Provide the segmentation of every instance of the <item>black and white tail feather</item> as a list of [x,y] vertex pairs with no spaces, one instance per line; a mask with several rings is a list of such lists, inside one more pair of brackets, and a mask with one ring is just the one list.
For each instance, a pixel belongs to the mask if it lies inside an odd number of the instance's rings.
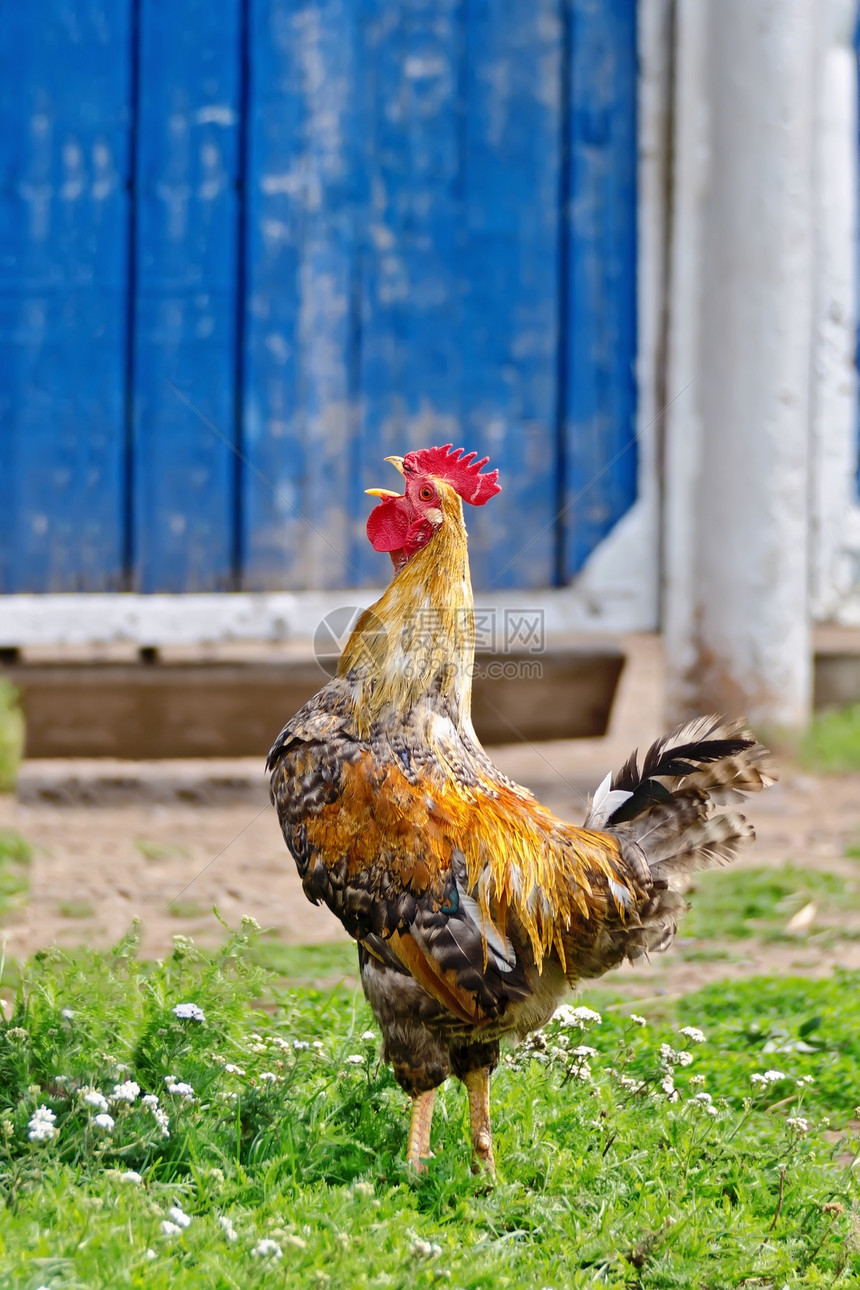
[[755,837],[752,825],[736,810],[717,810],[743,801],[747,793],[760,791],[776,780],[767,762],[768,752],[743,723],[709,715],[684,724],[649,747],[640,770],[637,749],[616,775],[606,777],[595,793],[584,826],[614,834],[621,844],[622,855],[636,879],[651,894],[643,906],[629,910],[624,931],[618,942],[619,957],[634,958],[667,948],[674,938],[678,920],[688,908],[684,895],[693,872],[725,865],[735,859],[741,846]]

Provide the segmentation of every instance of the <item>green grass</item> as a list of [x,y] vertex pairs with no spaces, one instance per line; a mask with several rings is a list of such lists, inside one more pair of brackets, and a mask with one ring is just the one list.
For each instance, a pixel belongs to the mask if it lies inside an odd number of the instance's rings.
[[[505,1059],[492,1084],[499,1180],[494,1190],[470,1173],[464,1092],[453,1082],[441,1093],[429,1169],[417,1179],[403,1167],[407,1102],[379,1058],[366,1003],[353,988],[267,987],[244,928],[215,955],[203,955],[184,937],[161,964],[138,962],[133,934],[110,955],[47,951],[27,965],[12,1015],[0,1030],[0,1288],[69,1287],[384,1287],[607,1287],[653,1290],[671,1287],[848,1287],[860,1277],[860,1206],[852,1119],[860,1057],[860,978],[846,974],[822,982],[761,980],[706,990],[675,1007],[664,1000],[639,1027],[620,994],[603,993],[604,1020],[583,1030],[554,1021],[541,1039]],[[292,968],[321,979],[339,966],[339,947],[296,953]],[[55,1136],[40,1142],[28,1137],[40,1106],[53,1111]],[[97,1090],[108,1101],[113,1127],[98,1127],[86,1090]],[[167,1137],[140,1098],[155,1093],[169,1118]],[[131,1102],[113,1100],[115,1086],[132,1079],[141,1087]],[[677,1030],[684,1023],[703,1027],[705,1043],[688,1042]],[[177,1018],[174,1007],[192,1001],[206,1019]],[[774,1068],[780,1076],[757,1086],[749,1077]],[[169,1092],[170,1079],[190,1084],[193,1096]],[[596,1051],[584,1061],[573,1052],[582,1042]],[[677,1098],[661,1085],[671,1070]]]
[[13,831],[0,830],[0,922],[24,903],[29,889],[29,867],[32,856],[32,848],[21,835]]
[[201,918],[208,912],[207,908],[194,899],[184,899],[178,898],[169,903],[168,911],[171,916],[180,919],[189,920]]
[[333,985],[344,979],[353,983],[358,980],[358,966],[355,942],[348,941],[307,946],[285,945],[275,937],[264,934],[256,940],[250,952],[253,961],[278,976],[291,986],[328,984]]
[[24,746],[24,718],[18,702],[18,696],[16,688],[4,678],[0,676],[0,792],[10,792],[14,790]]
[[804,769],[814,773],[827,773],[848,774],[860,769],[860,703],[841,708],[824,711],[816,715],[802,740],[798,753],[798,761]]
[[848,880],[830,872],[804,869],[789,865],[778,868],[770,867],[716,870],[698,875],[689,893],[692,906],[681,928],[681,937],[721,942],[758,936],[766,940],[793,939],[786,929],[791,917],[810,902],[817,904],[816,925],[820,928],[843,912],[860,910],[860,877]]
[[134,840],[134,845],[137,851],[148,861],[157,863],[181,857],[187,856],[188,852],[186,848],[178,844],[166,843],[138,836]]
[[88,901],[84,899],[73,899],[59,904],[58,911],[62,917],[73,919],[84,919],[91,918],[95,912],[93,905]]

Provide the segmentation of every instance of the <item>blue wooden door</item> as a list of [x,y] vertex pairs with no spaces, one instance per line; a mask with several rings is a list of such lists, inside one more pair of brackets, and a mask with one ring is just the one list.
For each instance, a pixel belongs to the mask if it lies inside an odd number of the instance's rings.
[[0,329],[0,590],[115,590],[123,586],[126,565],[124,495],[126,448],[127,265],[132,110],[131,7],[108,0],[44,0],[39,4],[6,4],[0,26]]
[[0,590],[187,590],[343,587],[381,579],[384,570],[364,539],[365,486],[387,484],[384,455],[454,439],[491,456],[506,486],[494,504],[469,516],[476,586],[541,586],[567,582],[635,498],[635,275],[636,57],[635,0],[48,0],[44,6],[14,6],[13,30],[0,35],[0,101],[8,127],[0,136]]

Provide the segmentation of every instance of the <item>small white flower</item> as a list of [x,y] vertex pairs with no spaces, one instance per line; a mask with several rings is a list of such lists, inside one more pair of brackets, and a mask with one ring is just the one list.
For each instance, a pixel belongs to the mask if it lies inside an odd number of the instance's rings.
[[702,1087],[705,1082],[705,1076],[702,1074],[694,1074],[689,1077],[689,1085],[692,1087]]
[[111,1101],[116,1102],[124,1101],[132,1105],[140,1093],[140,1087],[134,1080],[129,1080],[114,1086]]
[[169,1125],[169,1118],[165,1111],[156,1107],[152,1112],[155,1122],[161,1133],[162,1137],[166,1138],[170,1138]]
[[245,1070],[239,1066],[233,1063],[227,1063],[224,1067],[225,1074],[226,1073],[238,1076],[245,1076]]
[[107,1132],[112,1132],[115,1126],[115,1120],[110,1114],[102,1113],[93,1117],[93,1123]]
[[75,1011],[68,1007],[66,1007],[61,1010],[61,1016],[67,1020],[71,1020],[75,1015]]
[[674,1101],[678,1100],[679,1095],[675,1087],[673,1077],[671,1072],[667,1072],[661,1081],[661,1089],[670,1101]]
[[307,1041],[295,1040],[292,1045],[293,1049],[298,1052],[301,1051],[305,1051],[309,1049],[310,1045]]
[[705,1092],[700,1092],[694,1096],[693,1101],[703,1110],[708,1114],[714,1116],[718,1114],[718,1110],[713,1104],[711,1096]]
[[364,1056],[360,1054],[351,1054],[346,1056],[345,1061],[350,1064],[357,1065],[363,1065],[365,1060]]
[[148,1261],[154,1260],[158,1257],[156,1251],[149,1247],[146,1251],[145,1256]]
[[178,1206],[171,1206],[167,1212],[170,1219],[181,1228],[186,1229],[191,1223],[192,1217],[188,1215]]
[[58,1132],[55,1126],[56,1117],[54,1112],[45,1105],[42,1105],[34,1112],[28,1123],[28,1137],[30,1141],[38,1142],[49,1141],[56,1137]]
[[688,1026],[680,1029],[679,1033],[684,1036],[693,1043],[700,1044],[706,1042],[706,1037],[703,1031],[696,1027]]
[[591,1024],[602,1024],[602,1018],[599,1013],[585,1006],[573,1007],[567,1004],[563,1004],[558,1007],[553,1015],[552,1019],[563,1026],[573,1026],[580,1029]]
[[377,1038],[377,1033],[373,1030],[367,1030],[361,1034],[361,1040],[368,1042],[375,1042]]
[[205,1022],[205,1014],[199,1006],[192,1002],[176,1004],[173,1009],[174,1015],[181,1020],[193,1020],[201,1023]]
[[795,1132],[800,1136],[808,1134],[811,1130],[811,1126],[808,1120],[803,1117],[789,1117],[786,1121],[787,1127]]
[[810,1075],[806,1075],[797,1079],[796,1083],[798,1087],[801,1087],[811,1085],[815,1082],[814,1077]]
[[266,1071],[261,1073],[259,1077],[262,1082],[272,1083],[276,1082],[278,1077],[275,1073]]
[[94,1089],[87,1089],[83,1094],[83,1100],[86,1104],[95,1108],[99,1111],[104,1112],[108,1111],[108,1104],[107,1100],[102,1093]]
[[277,1260],[282,1258],[282,1250],[276,1241],[268,1238],[262,1238],[251,1251],[252,1256],[263,1258],[270,1258]]
[[591,1057],[595,1057],[597,1054],[597,1050],[586,1045],[580,1045],[572,1050],[572,1055],[578,1057],[586,1058]]
[[168,1220],[163,1220],[161,1223],[161,1233],[166,1236],[179,1234],[182,1229],[174,1223]]
[[639,1027],[643,1027],[647,1025],[647,1022],[645,1018],[637,1014],[630,1014],[628,1019],[631,1024]]
[[752,1084],[759,1087],[763,1087],[769,1084],[778,1082],[786,1078],[783,1073],[773,1069],[760,1073],[755,1073],[750,1076],[750,1080]]
[[426,1241],[417,1237],[412,1240],[411,1251],[414,1258],[429,1258],[438,1257],[442,1252],[441,1247],[438,1243]]
[[193,1099],[195,1095],[193,1087],[187,1083],[179,1081],[173,1081],[168,1086],[168,1091],[175,1096],[188,1100]]
[[142,1184],[143,1180],[141,1175],[135,1171],[130,1169],[123,1172],[120,1176],[120,1181],[128,1182],[137,1185]]
[[223,1231],[226,1238],[229,1242],[234,1242],[238,1239],[236,1231],[229,1217],[225,1215],[219,1215],[217,1220]]
[[663,1043],[660,1047],[659,1054],[661,1061],[666,1065],[673,1065],[688,1066],[693,1060],[692,1054],[685,1050],[675,1051],[670,1045]]
[[312,1046],[315,1050],[320,1051],[324,1050],[324,1045],[322,1041],[316,1040],[318,1041],[312,1041]]
[[154,1094],[147,1094],[142,1097],[141,1102],[142,1105],[148,1108],[154,1108],[158,1107],[159,1101],[158,1096]]

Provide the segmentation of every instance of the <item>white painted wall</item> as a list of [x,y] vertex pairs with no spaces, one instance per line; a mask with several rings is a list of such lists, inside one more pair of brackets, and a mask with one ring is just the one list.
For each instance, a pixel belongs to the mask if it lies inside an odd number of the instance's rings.
[[820,14],[814,185],[816,258],[812,376],[810,501],[811,611],[814,619],[860,626],[860,514],[856,481],[858,450],[857,384],[855,353],[857,330],[857,278],[856,265],[858,160],[857,63],[852,41],[856,12],[856,0],[823,0]]
[[669,291],[668,389],[682,392],[666,415],[664,542],[664,616],[671,716],[714,708],[745,712],[758,724],[797,728],[808,718],[811,682],[811,623],[815,617],[846,621],[860,609],[858,518],[854,480],[857,428],[854,366],[857,147],[855,59],[850,46],[855,4],[838,0],[678,0],[671,269]]

